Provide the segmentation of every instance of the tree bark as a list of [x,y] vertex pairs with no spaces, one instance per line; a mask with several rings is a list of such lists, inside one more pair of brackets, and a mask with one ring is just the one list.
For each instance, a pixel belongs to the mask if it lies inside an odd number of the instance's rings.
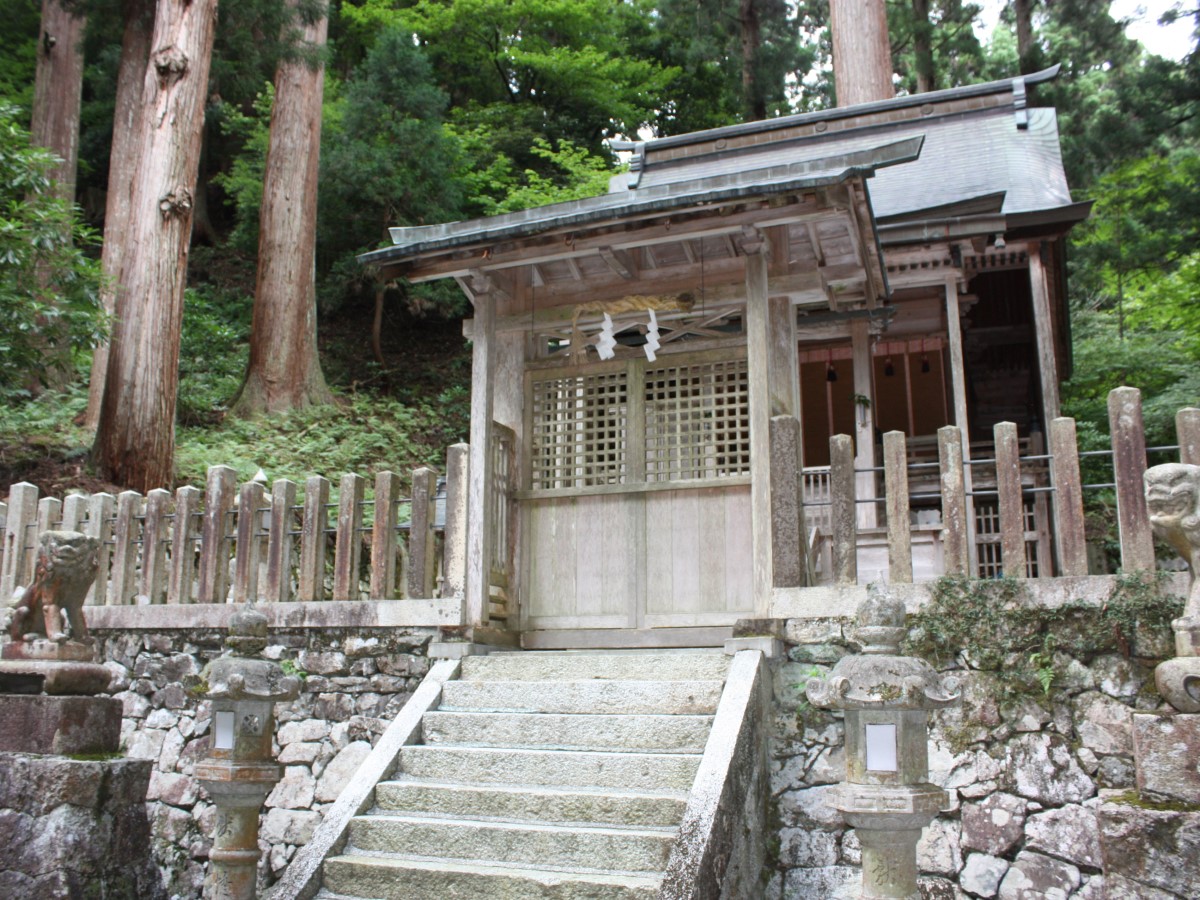
[[116,302],[116,312],[94,455],[103,477],[143,493],[173,482],[174,431],[180,334],[193,205],[218,0],[159,0],[142,91],[142,118],[137,141]]
[[1034,0],[1013,0],[1013,9],[1016,26],[1019,62],[1019,67],[1021,74],[1028,74],[1035,70],[1034,55],[1034,45],[1032,21],[1032,13]]
[[935,90],[935,76],[932,43],[932,26],[929,19],[929,0],[912,0],[913,28],[913,42],[918,94]]
[[[323,65],[301,58],[284,58],[277,69],[261,210],[257,276],[247,376],[231,411],[239,415],[275,412],[333,401],[320,368],[316,344],[315,239],[320,138],[324,74]],[[301,41],[310,50],[319,52],[325,45],[329,19],[323,16],[318,21],[304,24]]]
[[81,13],[69,11],[59,0],[43,0],[41,18],[41,34],[38,47],[31,129],[32,143],[49,149],[63,161],[49,173],[56,182],[58,194],[69,201],[74,202],[78,151],[83,69],[82,41],[87,17]]
[[846,106],[892,98],[895,94],[892,78],[893,71],[884,0],[830,0],[830,25],[832,37],[835,86],[838,106]]
[[[103,235],[102,267],[110,282],[102,295],[105,311],[110,317],[115,313],[116,280],[120,275],[121,258],[125,243],[134,166],[134,156],[141,129],[142,87],[146,73],[154,27],[154,0],[125,0],[123,11],[125,24],[118,72]],[[108,343],[95,347],[90,378],[86,427],[94,432],[98,423],[108,364]]]
[[757,62],[761,44],[761,26],[757,0],[740,0],[739,9],[739,23],[741,35],[743,110],[748,121],[762,120],[766,118],[766,105],[757,74]]

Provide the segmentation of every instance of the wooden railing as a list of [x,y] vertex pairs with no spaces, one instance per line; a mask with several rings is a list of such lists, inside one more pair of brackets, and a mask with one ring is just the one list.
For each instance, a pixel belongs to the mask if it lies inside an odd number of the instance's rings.
[[[927,460],[914,461],[903,432],[888,432],[883,441],[882,491],[864,502],[881,502],[886,509],[887,577],[894,582],[913,581],[914,510],[938,510],[941,566],[945,574],[969,574],[974,577],[1088,575],[1081,466],[1074,419],[1063,417],[1050,422],[1047,453],[1034,441],[1024,456],[1014,423],[1000,423],[994,429],[993,457],[964,461],[960,429],[949,425],[938,431],[936,469]],[[1154,547],[1143,495],[1143,474],[1148,465],[1139,391],[1120,387],[1109,396],[1112,482],[1094,487],[1115,492],[1121,565],[1125,572],[1155,568]],[[848,435],[831,437],[831,466],[801,471],[800,484],[808,533],[828,540],[832,582],[843,584],[856,583],[860,538],[853,510],[858,502],[852,440]],[[1200,465],[1200,409],[1181,409],[1176,418],[1179,461]],[[785,534],[798,530],[792,522],[775,523]],[[918,488],[910,497],[910,479]],[[786,506],[772,515],[788,515]],[[813,546],[801,549],[811,557]]]
[[81,531],[100,541],[100,572],[86,601],[93,606],[211,603],[430,598],[461,589],[464,573],[446,571],[443,564],[462,566],[466,517],[438,515],[438,509],[461,509],[465,503],[467,446],[459,444],[447,450],[447,478],[439,500],[438,473],[427,466],[413,471],[411,497],[400,496],[401,477],[392,472],[377,472],[371,487],[363,475],[343,474],[336,488],[325,477],[312,476],[302,485],[281,478],[269,486],[255,480],[238,486],[234,469],[223,466],[210,467],[204,491],[189,485],[170,492],[77,495],[39,498],[38,488],[26,482],[12,486],[7,504],[0,503],[0,597],[8,598],[31,579],[40,533],[57,529]]

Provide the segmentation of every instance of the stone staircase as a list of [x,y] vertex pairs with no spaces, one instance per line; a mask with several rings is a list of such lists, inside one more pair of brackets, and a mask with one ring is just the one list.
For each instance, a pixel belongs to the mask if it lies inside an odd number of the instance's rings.
[[377,785],[374,810],[352,820],[344,851],[325,860],[322,898],[392,900],[508,898],[570,900],[656,898],[729,667],[729,658],[718,651],[624,651],[607,653],[549,652],[508,653],[463,659],[461,678],[444,684],[440,707],[422,718],[423,743],[403,748],[394,779]]

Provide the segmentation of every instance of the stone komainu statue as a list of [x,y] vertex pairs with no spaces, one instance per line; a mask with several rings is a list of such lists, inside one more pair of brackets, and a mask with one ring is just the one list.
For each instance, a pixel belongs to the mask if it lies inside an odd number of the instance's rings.
[[1167,543],[1187,562],[1191,570],[1191,588],[1185,616],[1200,616],[1200,466],[1172,463],[1152,467],[1145,472],[1144,479],[1147,507],[1154,535]]
[[[33,581],[18,598],[11,614],[9,633],[13,640],[31,639],[42,637],[60,643],[68,639],[83,640],[89,635],[82,609],[87,592],[97,574],[99,544],[96,539],[75,531],[48,531],[41,534]],[[64,630],[62,616],[65,611],[70,633]]]

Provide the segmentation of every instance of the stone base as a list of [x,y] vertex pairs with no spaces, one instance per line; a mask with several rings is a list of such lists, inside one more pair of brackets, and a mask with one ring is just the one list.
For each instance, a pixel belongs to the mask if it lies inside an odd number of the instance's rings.
[[122,701],[105,697],[28,695],[0,695],[0,751],[63,755],[115,753],[119,747],[122,712]]
[[0,897],[27,900],[48,900],[69,897],[136,898],[140,900],[161,900],[165,895],[157,869],[151,857],[151,839],[145,799],[153,762],[145,760],[122,759],[100,762],[0,753]]
[[43,689],[47,694],[64,695],[96,695],[106,690],[111,679],[111,673],[103,666],[93,662],[45,660],[41,659],[0,659],[0,676],[34,676],[43,678]]
[[1131,715],[1137,785],[1139,792],[1184,802],[1200,804],[1200,715],[1179,713],[1171,714],[1135,713]]
[[92,663],[96,661],[95,641],[89,638],[84,641],[68,640],[57,642],[42,638],[27,638],[19,641],[13,641],[0,648],[0,659],[9,660],[34,660],[79,662]]
[[1200,811],[1181,811],[1151,808],[1114,799],[1102,804],[1097,811],[1105,879],[1128,886],[1136,885],[1136,893],[1121,893],[1120,896],[1157,897],[1200,897],[1200,817]]

